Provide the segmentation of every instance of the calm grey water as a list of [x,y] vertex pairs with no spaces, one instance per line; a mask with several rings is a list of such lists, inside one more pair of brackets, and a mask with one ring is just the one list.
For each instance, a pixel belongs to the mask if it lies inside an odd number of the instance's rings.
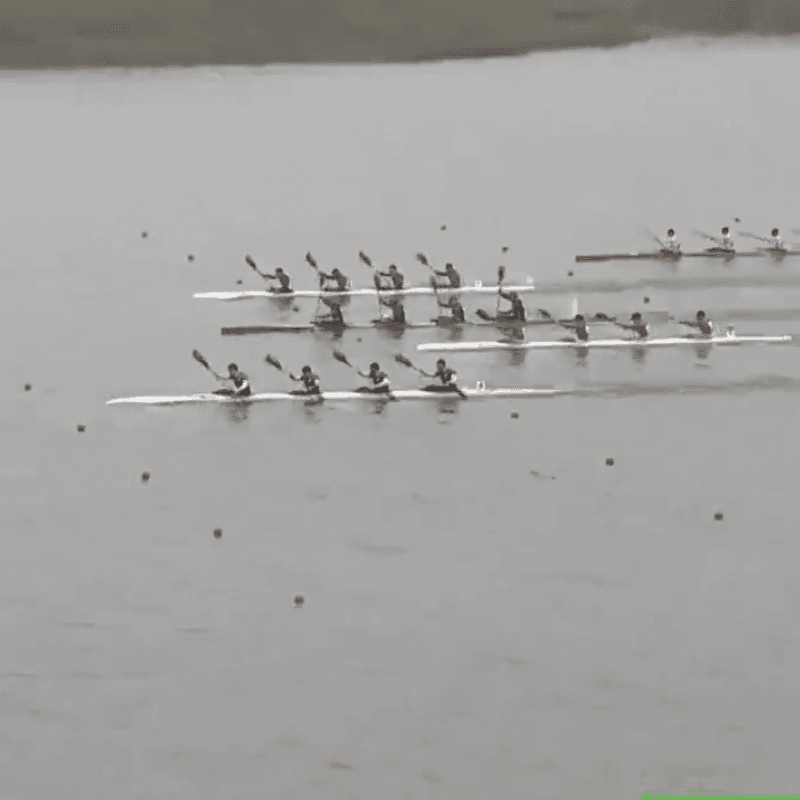
[[[428,278],[414,253],[458,264],[467,280],[490,281],[501,263],[514,281],[630,281],[629,292],[580,294],[580,309],[616,313],[657,310],[800,308],[800,287],[760,285],[755,280],[800,274],[800,262],[575,265],[574,254],[648,248],[644,228],[677,228],[686,247],[704,245],[689,230],[797,228],[799,42],[740,39],[726,42],[662,41],[611,51],[545,53],[519,59],[402,66],[314,67],[1,74],[4,233],[0,238],[2,495],[0,499],[0,797],[205,798],[638,798],[644,791],[799,792],[797,561],[800,366],[795,346],[619,353],[452,356],[465,384],[578,387],[587,394],[546,400],[370,406],[258,405],[238,414],[211,405],[153,409],[104,406],[109,397],[201,391],[216,384],[189,355],[197,347],[218,369],[235,359],[259,390],[282,390],[289,381],[262,361],[268,351],[295,369],[310,360],[329,388],[350,388],[358,378],[330,355],[335,345],[361,367],[375,358],[389,365],[395,387],[419,385],[414,373],[390,361],[401,350],[429,370],[436,357],[413,353],[416,344],[449,334],[418,330],[398,340],[377,332],[349,332],[340,340],[305,334],[222,339],[220,326],[307,319],[315,304],[301,300],[297,312],[260,301],[220,303],[190,299],[193,292],[262,286],[242,258],[249,252],[264,270],[283,264],[304,288],[315,284],[304,253],[366,285],[372,276],[355,256],[362,249],[382,266],[394,260],[414,282]],[[737,321],[738,332],[800,333],[796,321]],[[646,283],[676,275],[721,279],[691,292]],[[571,294],[530,296],[528,306],[568,314]],[[426,320],[435,308],[425,297],[408,301],[408,317]],[[357,299],[346,311],[356,321],[374,316],[374,300]],[[469,299],[470,309],[494,307],[492,297]],[[753,276],[749,286],[725,286],[735,276]]]

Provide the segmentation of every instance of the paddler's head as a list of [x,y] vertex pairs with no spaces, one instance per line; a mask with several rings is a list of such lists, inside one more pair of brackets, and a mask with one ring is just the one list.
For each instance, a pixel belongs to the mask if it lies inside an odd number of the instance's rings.
[[574,319],[575,319],[576,322],[584,322],[584,318],[583,315],[579,314],[576,314]]
[[704,311],[700,310],[699,312],[698,310],[696,317],[699,320],[704,320],[706,315]]
[[727,227],[723,227],[722,229],[722,233],[723,235],[727,235],[729,232],[729,228]]
[[304,374],[308,374],[312,372],[311,367],[309,366],[304,366],[301,371]]
[[440,358],[436,363],[437,367],[443,368],[444,366],[445,368],[445,360]]
[[393,273],[397,272],[397,268],[395,264],[391,264],[389,267],[388,271],[391,273]]
[[460,306],[460,303],[458,299],[455,295],[452,295],[449,299],[447,304],[451,307],[456,308]]
[[445,269],[446,272],[450,272],[454,271],[454,267],[452,263],[447,263]]
[[332,275],[337,276],[337,277],[341,275],[341,273],[339,269],[338,268],[334,268],[332,271]]
[[232,374],[236,373],[238,370],[238,365],[234,363],[230,363],[228,366],[229,373]]
[[642,317],[640,312],[635,312],[634,314],[633,312],[631,319],[636,323],[640,322]]
[[279,274],[283,274],[283,271],[281,267],[277,267],[276,270],[276,274],[281,275]]
[[773,236],[778,236],[779,234],[779,229],[777,228],[773,228],[771,234]]
[[376,372],[380,370],[378,362],[374,362],[370,364],[370,371],[372,372]]
[[670,228],[667,233],[669,237],[670,236],[671,237],[675,235],[675,233],[674,229]]

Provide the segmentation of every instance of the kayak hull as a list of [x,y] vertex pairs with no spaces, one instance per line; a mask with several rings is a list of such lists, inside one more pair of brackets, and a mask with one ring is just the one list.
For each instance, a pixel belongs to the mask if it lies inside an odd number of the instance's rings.
[[[224,405],[242,405],[254,403],[291,400],[296,401],[317,401],[320,397],[326,401],[350,401],[354,400],[381,401],[387,402],[392,399],[385,393],[342,391],[324,392],[320,395],[295,395],[288,393],[262,393],[239,398],[208,393],[179,396],[147,396],[112,399],[107,401],[106,405],[174,405],[208,403],[216,403]],[[549,397],[568,393],[568,390],[556,389],[507,388],[490,389],[470,388],[461,390],[469,399],[485,399]],[[441,399],[445,397],[460,399],[459,395],[454,392],[415,390],[396,390],[391,393],[396,400],[422,400]]]
[[417,345],[417,350],[424,352],[476,352],[510,350],[549,349],[566,349],[570,350],[644,348],[695,345],[713,345],[728,346],[759,343],[764,344],[786,343],[792,340],[792,336],[736,336],[686,337],[673,337],[657,339],[619,339],[591,340],[587,342],[569,341],[543,341],[514,343],[497,341],[487,342],[429,343]]

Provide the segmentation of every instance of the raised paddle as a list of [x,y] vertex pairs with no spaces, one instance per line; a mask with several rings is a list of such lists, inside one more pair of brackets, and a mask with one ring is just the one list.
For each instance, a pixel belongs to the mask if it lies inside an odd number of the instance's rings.
[[283,367],[279,360],[270,354],[267,354],[264,361],[280,371],[283,371]]
[[701,237],[714,242],[717,244],[720,244],[721,240],[717,237],[708,234],[702,231],[693,228],[690,232],[694,235]]
[[225,382],[226,378],[216,373],[205,358],[199,351],[195,349],[192,353],[193,358],[212,374],[217,380]]
[[738,235],[748,238],[750,238],[766,242],[769,242],[769,238],[742,231]]
[[362,251],[359,251],[359,259],[366,265],[373,270],[373,279],[377,294],[378,313],[379,317],[383,318],[383,310],[380,297],[380,293],[382,288],[377,270],[372,263],[370,258]]
[[259,271],[256,264],[252,258],[248,255],[246,255],[245,258],[246,263],[259,275],[263,278],[268,278],[265,274]]
[[505,275],[505,267],[501,265],[498,269],[498,293],[496,307],[496,314],[499,315],[500,296],[501,288]]
[[647,227],[645,227],[644,230],[646,234],[660,245],[662,249],[667,249],[665,243],[658,237]]
[[[416,371],[426,377],[432,377],[430,374],[414,365],[404,354],[395,354],[395,361]],[[468,399],[468,396],[459,388],[455,386],[455,391],[464,399]]]

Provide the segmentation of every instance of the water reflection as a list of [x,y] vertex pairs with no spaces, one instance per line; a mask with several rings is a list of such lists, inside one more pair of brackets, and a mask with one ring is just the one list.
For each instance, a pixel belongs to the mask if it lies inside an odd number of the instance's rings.
[[226,413],[230,422],[237,424],[246,422],[249,417],[250,407],[252,403],[245,401],[241,402],[227,403],[224,405]]

